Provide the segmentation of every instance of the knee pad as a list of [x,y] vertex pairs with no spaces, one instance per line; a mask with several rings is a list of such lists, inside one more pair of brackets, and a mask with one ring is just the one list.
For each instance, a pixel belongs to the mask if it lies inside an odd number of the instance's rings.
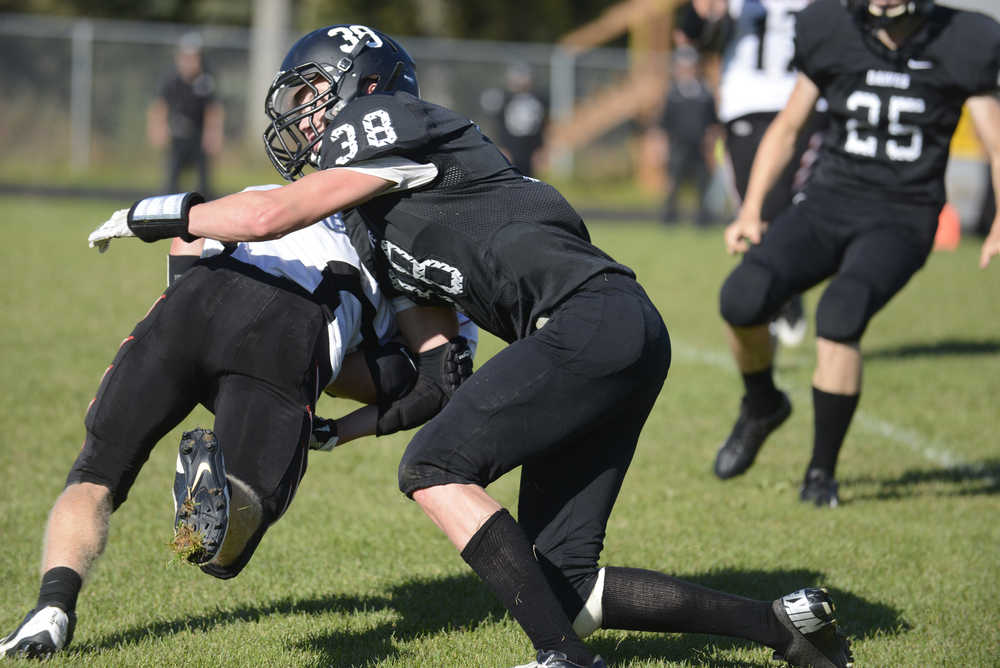
[[774,279],[772,272],[764,265],[744,259],[730,274],[724,283],[720,292],[720,313],[725,321],[735,327],[745,327],[763,324],[769,319],[768,299]]
[[817,336],[836,342],[851,342],[858,341],[864,332],[871,317],[872,292],[870,287],[861,281],[851,277],[839,276],[832,280],[820,299],[816,312]]

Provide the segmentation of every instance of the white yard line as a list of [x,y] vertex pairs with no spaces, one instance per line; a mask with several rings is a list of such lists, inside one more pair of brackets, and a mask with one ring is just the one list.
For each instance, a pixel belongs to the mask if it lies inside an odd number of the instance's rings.
[[[949,450],[941,444],[914,431],[869,414],[859,409],[855,415],[854,424],[868,432],[905,447],[930,462],[946,468],[964,468],[974,471],[983,470],[983,465],[973,464]],[[728,353],[703,348],[672,340],[673,359],[727,370],[735,374],[734,362]],[[811,401],[810,391],[799,388],[791,389],[792,398],[797,402]]]

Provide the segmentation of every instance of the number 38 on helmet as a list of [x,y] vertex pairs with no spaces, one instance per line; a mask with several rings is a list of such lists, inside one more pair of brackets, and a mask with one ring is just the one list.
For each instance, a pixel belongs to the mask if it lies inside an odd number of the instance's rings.
[[362,25],[335,25],[318,29],[303,36],[291,47],[269,89],[265,104],[265,112],[270,120],[263,137],[266,151],[277,171],[287,180],[293,180],[301,175],[306,163],[316,168],[323,127],[317,128],[312,119],[322,110],[324,120],[329,121],[351,100],[362,94],[389,94],[401,91],[420,96],[413,60],[396,41],[382,33]]

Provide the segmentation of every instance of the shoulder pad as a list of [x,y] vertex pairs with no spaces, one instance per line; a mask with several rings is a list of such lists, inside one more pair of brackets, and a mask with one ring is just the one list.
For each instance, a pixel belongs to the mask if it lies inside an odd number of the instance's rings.
[[795,48],[793,62],[794,67],[818,84],[826,67],[838,62],[844,55],[842,51],[847,42],[846,36],[856,29],[854,22],[839,0],[816,0],[796,14],[795,27]]
[[[1000,23],[991,17],[978,12],[957,10],[938,6],[935,14],[943,17],[948,15],[948,25],[945,30],[946,40],[941,46],[939,54],[946,61],[945,66],[952,78],[959,83],[968,95],[986,94],[1000,89]],[[972,44],[976,44],[976,48],[967,48]]]
[[321,152],[320,169],[344,166],[378,157],[395,154],[412,157],[441,136],[470,122],[445,109],[425,102],[407,93],[398,93],[391,95],[373,95],[355,98],[338,114],[327,129]]

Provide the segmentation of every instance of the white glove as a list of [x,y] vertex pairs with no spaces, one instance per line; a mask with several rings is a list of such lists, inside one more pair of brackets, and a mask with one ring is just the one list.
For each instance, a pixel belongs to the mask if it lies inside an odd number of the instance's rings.
[[113,238],[135,237],[134,233],[128,227],[128,217],[129,209],[122,209],[114,212],[110,218],[90,234],[88,238],[88,244],[90,248],[97,247],[100,253],[104,253],[108,248]]

